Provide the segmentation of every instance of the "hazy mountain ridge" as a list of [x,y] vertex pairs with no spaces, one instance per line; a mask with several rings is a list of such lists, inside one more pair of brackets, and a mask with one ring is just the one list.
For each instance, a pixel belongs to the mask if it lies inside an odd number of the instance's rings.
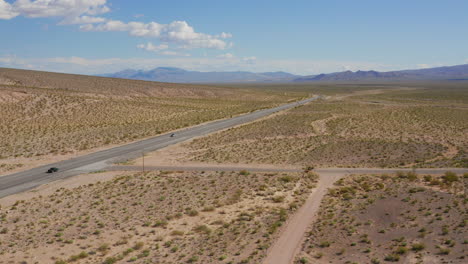
[[107,77],[154,81],[163,82],[188,83],[214,83],[257,82],[329,82],[352,81],[400,81],[423,80],[435,80],[468,79],[468,64],[451,66],[421,69],[381,72],[372,70],[368,71],[348,71],[324,74],[305,76],[296,75],[285,72],[269,72],[257,73],[245,71],[219,72],[208,72],[190,71],[178,68],[168,67],[159,67],[148,71],[142,70],[127,69],[116,73],[101,75]]
[[290,81],[301,76],[299,76],[284,72],[275,72],[255,73],[246,71],[224,72],[208,72],[190,71],[178,68],[166,67],[159,67],[148,71],[128,69],[112,74],[105,74],[100,76],[107,77],[122,78],[142,80],[164,82],[176,82],[185,83],[194,82],[198,83],[237,82],[267,82]]
[[383,72],[373,71],[357,71],[355,72],[349,71],[325,74],[306,76],[294,79],[295,82],[320,81],[374,81],[374,80],[391,81],[426,80],[437,80],[460,79],[468,79],[468,64],[463,65],[449,66],[423,69],[407,70]]

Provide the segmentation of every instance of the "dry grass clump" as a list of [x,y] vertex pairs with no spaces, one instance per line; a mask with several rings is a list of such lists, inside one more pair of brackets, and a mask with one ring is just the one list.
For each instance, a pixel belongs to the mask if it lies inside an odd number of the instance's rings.
[[[0,263],[24,262],[53,263],[70,263],[82,260],[92,263],[113,263],[125,261],[140,263],[182,263],[186,262],[209,263],[227,262],[240,263],[258,263],[264,256],[278,229],[291,213],[301,205],[315,185],[317,179],[314,174],[295,173],[291,174],[243,173],[151,172],[118,177],[113,180],[71,189],[60,188],[52,195],[19,202],[10,207],[0,209]],[[283,196],[282,201],[274,200],[276,196]]]
[[31,157],[49,154],[64,154],[114,144],[124,143],[176,129],[277,105],[304,96],[297,93],[287,95],[271,92],[252,91],[243,89],[223,88],[159,83],[62,74],[4,69],[0,69],[0,77],[17,80],[14,85],[0,85],[0,144],[0,158]]
[[[347,98],[342,100],[329,100],[312,103],[263,120],[196,140],[189,145],[192,155],[189,159],[202,162],[269,163],[294,164],[316,164],[320,166],[342,166],[351,167],[358,166],[381,167],[416,166],[433,167],[468,167],[467,149],[468,145],[468,110],[464,107],[446,105],[446,101],[427,103],[421,99],[421,104],[415,104],[418,100],[415,95],[411,101],[375,101],[369,102],[370,98],[381,98],[374,95]],[[458,91],[460,97],[466,96],[468,89]],[[425,90],[425,94],[430,94],[433,90]],[[439,90],[434,90],[434,94],[439,94]],[[408,96],[404,92],[397,95]],[[382,93],[382,97],[388,93]],[[388,100],[396,98],[392,96]]]
[[5,172],[7,172],[23,166],[23,164],[15,163],[11,164],[7,163],[0,163],[0,173]]
[[388,262],[413,263],[466,263],[465,254],[467,228],[466,223],[467,216],[466,207],[466,190],[468,174],[463,176],[448,172],[441,176],[419,175],[410,172],[393,175],[355,175],[339,180],[324,198],[317,219],[308,232],[300,254],[297,258],[297,263],[381,263]]

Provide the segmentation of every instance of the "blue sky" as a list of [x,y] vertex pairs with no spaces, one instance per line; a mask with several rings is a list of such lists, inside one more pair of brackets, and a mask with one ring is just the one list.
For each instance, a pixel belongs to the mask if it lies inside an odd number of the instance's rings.
[[127,68],[148,69],[160,66],[173,66],[192,70],[209,71],[245,70],[250,71],[286,71],[298,74],[313,74],[346,70],[390,70],[462,64],[468,63],[468,1],[462,0],[394,0],[390,1],[364,0],[292,0],[288,1],[240,0],[234,1],[212,0],[174,0],[170,1],[142,0],[0,0],[0,66],[66,72],[92,74],[113,72]]

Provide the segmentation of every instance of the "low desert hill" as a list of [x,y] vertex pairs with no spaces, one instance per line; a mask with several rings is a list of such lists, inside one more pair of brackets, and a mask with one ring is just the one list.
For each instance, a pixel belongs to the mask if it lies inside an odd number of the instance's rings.
[[131,96],[146,96],[169,97],[178,96],[199,98],[202,97],[210,97],[227,96],[233,93],[227,89],[208,86],[200,86],[185,84],[162,83],[145,81],[110,78],[82,75],[68,74],[49,72],[4,68],[0,68],[0,86],[5,85],[11,86],[12,85],[26,87],[47,88],[68,90],[91,93]]

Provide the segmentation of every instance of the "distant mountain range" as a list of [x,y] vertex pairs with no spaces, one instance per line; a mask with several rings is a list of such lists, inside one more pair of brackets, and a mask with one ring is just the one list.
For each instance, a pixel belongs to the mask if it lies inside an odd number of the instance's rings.
[[142,80],[164,82],[187,83],[219,83],[252,82],[276,82],[286,80],[290,81],[301,76],[299,76],[284,72],[272,72],[256,73],[243,71],[229,72],[208,72],[190,71],[178,68],[166,67],[159,67],[148,71],[128,69],[116,73],[100,75],[104,77],[109,77]]
[[100,76],[107,77],[142,80],[163,82],[184,83],[241,83],[250,82],[254,83],[263,82],[355,82],[388,81],[406,81],[429,80],[468,80],[468,64],[452,66],[412,70],[407,70],[383,72],[373,71],[348,71],[325,74],[302,76],[292,74],[285,72],[272,72],[256,73],[243,71],[227,72],[210,72],[188,71],[180,68],[164,67],[159,67],[149,71],[128,69],[117,73],[100,75]]

